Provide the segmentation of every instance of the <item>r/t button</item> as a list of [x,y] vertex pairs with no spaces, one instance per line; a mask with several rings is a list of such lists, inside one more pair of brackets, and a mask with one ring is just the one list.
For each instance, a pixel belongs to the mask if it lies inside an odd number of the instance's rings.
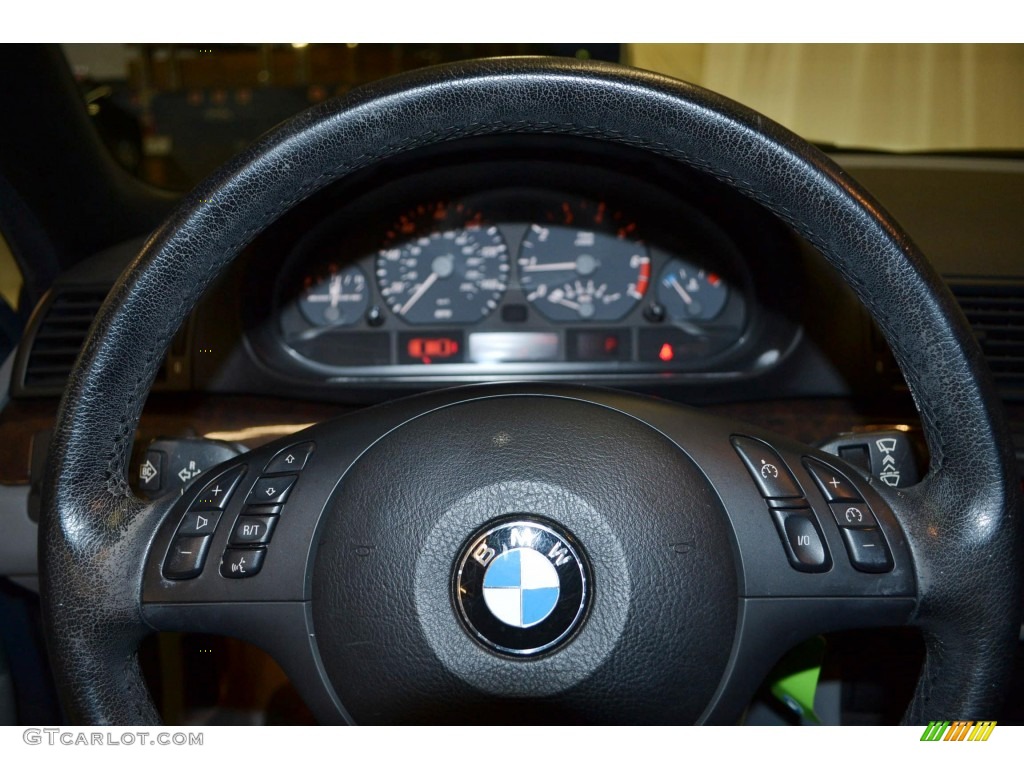
[[231,535],[230,541],[231,545],[244,545],[265,544],[269,542],[279,518],[275,515],[243,515],[238,518]]

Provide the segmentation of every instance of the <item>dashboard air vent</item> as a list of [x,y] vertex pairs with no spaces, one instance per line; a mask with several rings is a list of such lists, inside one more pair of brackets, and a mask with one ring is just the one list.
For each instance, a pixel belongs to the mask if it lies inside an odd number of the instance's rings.
[[106,295],[106,291],[102,289],[66,289],[54,295],[46,307],[35,334],[24,370],[23,385],[25,390],[40,394],[58,393],[63,389],[75,360],[85,340],[88,330]]
[[978,339],[1000,391],[1008,399],[1024,399],[1024,283],[1020,282],[994,282],[961,283],[950,285]]

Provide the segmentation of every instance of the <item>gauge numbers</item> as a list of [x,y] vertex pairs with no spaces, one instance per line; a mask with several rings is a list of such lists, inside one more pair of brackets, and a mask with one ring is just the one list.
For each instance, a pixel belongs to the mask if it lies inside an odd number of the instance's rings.
[[332,263],[325,274],[307,276],[303,282],[303,290],[299,298],[298,303],[301,313],[310,324],[320,327],[352,325],[358,321],[366,310],[369,300],[367,280],[362,270],[353,265],[340,269]]
[[[376,258],[376,276],[381,294],[395,315],[410,324],[469,324],[477,321],[495,309],[507,286],[510,269],[508,249],[497,227],[471,223],[466,226],[444,227],[385,244]],[[425,210],[422,219],[437,224],[445,219],[448,208],[438,204]],[[413,224],[405,230],[418,228]],[[404,216],[403,221],[412,222]]]
[[712,320],[720,314],[726,303],[729,291],[727,285],[717,274],[695,266],[686,261],[676,258],[666,265],[657,284],[657,299],[665,307],[668,314],[675,321],[705,321]]
[[643,243],[607,232],[585,230],[567,226],[531,224],[522,242],[518,262],[519,279],[528,300],[542,315],[553,321],[616,321],[622,319],[644,297],[650,278],[650,258]]

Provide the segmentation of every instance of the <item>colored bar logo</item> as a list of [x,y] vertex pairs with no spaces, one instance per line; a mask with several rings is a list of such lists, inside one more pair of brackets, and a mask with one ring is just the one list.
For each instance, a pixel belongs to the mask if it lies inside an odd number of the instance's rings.
[[992,732],[997,724],[997,721],[931,721],[926,728],[920,739],[922,741],[987,741]]

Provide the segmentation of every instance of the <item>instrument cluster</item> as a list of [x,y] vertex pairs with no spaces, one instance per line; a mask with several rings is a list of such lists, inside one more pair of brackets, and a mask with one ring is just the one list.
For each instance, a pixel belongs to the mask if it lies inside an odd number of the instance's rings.
[[279,263],[268,311],[249,324],[252,347],[272,367],[325,381],[475,381],[527,376],[578,381],[581,375],[626,378],[683,372],[726,371],[741,354],[758,318],[755,281],[746,244],[690,200],[618,170],[553,161],[469,165],[432,174],[411,174],[363,193],[321,203],[316,212],[277,229],[289,233],[255,245],[262,263]]

